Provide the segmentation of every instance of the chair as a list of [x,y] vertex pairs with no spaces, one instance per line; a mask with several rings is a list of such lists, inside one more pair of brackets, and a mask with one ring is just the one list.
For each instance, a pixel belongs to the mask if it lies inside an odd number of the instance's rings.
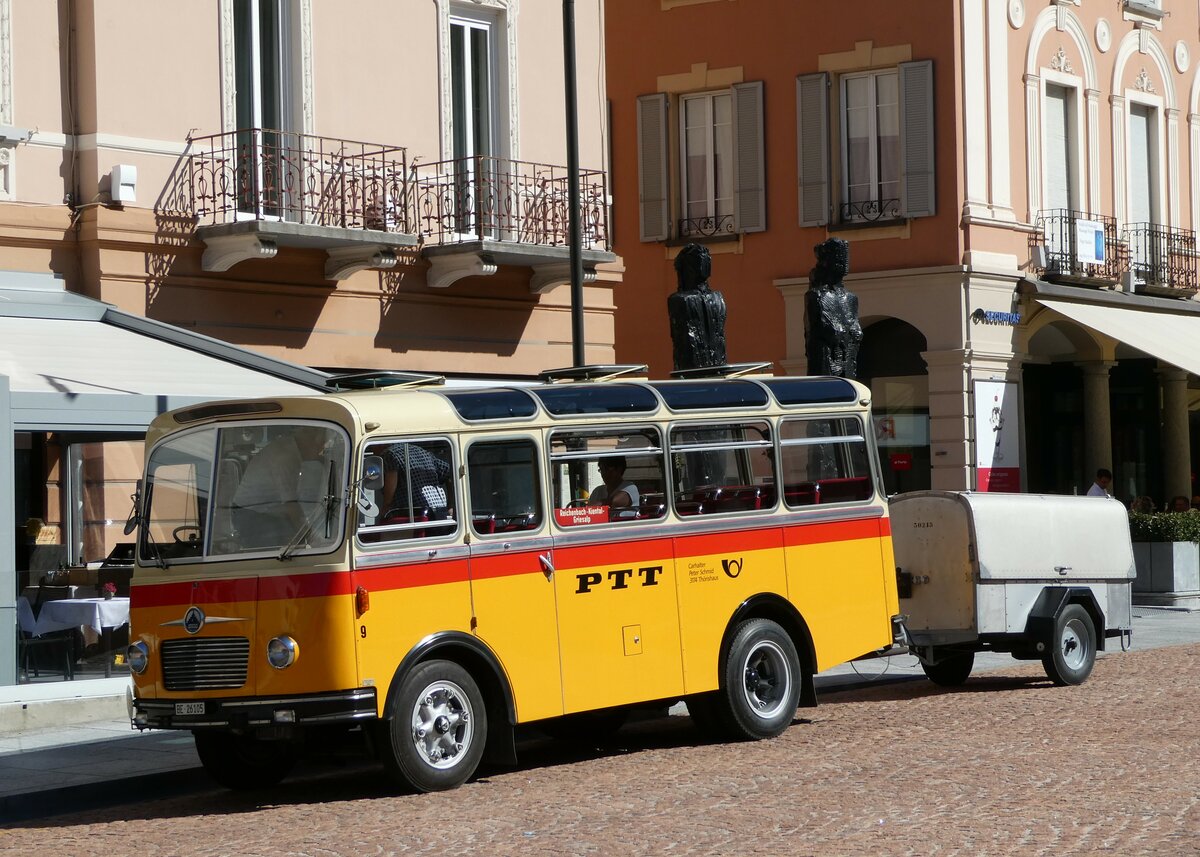
[[72,638],[59,633],[39,635],[37,631],[37,621],[28,599],[21,597],[17,599],[17,613],[19,629],[18,648],[18,657],[19,667],[24,681],[28,682],[31,663],[34,677],[40,677],[39,662],[34,656],[35,652],[60,650],[63,658],[63,676],[69,680],[73,680],[72,647]]

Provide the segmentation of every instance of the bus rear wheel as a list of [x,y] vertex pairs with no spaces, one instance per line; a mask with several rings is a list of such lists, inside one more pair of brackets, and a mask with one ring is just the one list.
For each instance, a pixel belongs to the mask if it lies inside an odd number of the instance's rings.
[[[721,668],[721,683],[719,692],[713,700],[713,712],[729,737],[740,740],[756,740],[774,737],[782,733],[791,724],[799,703],[801,684],[801,666],[797,652],[789,635],[775,622],[765,619],[751,619],[739,624]],[[709,712],[705,712],[700,719],[701,726]]]
[[265,788],[278,784],[290,772],[296,760],[296,751],[293,745],[284,742],[259,740],[248,736],[229,733],[197,730],[193,732],[198,756],[205,771],[218,784],[233,790],[251,790]]
[[487,713],[483,697],[477,684],[467,670],[452,661],[434,660],[419,665],[404,678],[396,692],[387,731],[387,747],[384,754],[384,763],[390,775],[403,787],[416,792],[431,792],[455,788],[467,781],[477,768],[483,754],[487,731]]
[[922,661],[921,666],[927,677],[937,685],[945,687],[954,687],[962,685],[969,677],[973,667],[974,657],[974,652],[968,651],[941,656],[935,663]]

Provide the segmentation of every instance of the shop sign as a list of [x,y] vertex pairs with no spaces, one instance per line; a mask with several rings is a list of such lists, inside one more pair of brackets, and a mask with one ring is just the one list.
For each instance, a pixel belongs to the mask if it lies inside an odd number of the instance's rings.
[[889,459],[892,470],[897,471],[911,471],[913,464],[913,459],[911,454],[903,453],[890,455]]

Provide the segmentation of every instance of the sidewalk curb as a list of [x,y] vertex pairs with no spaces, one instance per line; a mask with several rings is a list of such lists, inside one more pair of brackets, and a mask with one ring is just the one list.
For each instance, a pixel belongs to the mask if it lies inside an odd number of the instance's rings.
[[0,824],[52,818],[59,815],[126,805],[137,800],[170,798],[216,787],[198,765],[194,767],[138,775],[94,783],[62,787],[0,797]]

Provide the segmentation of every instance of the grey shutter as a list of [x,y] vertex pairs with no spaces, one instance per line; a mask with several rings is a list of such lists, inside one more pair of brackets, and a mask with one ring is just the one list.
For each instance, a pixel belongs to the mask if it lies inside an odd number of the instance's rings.
[[929,60],[899,64],[900,121],[900,139],[903,168],[901,187],[901,199],[902,213],[907,217],[932,216],[935,212],[934,110],[933,93],[933,63]]
[[734,84],[732,91],[735,158],[734,175],[734,194],[735,228],[741,232],[757,232],[766,230],[764,145],[763,132],[763,81]]
[[797,77],[797,144],[799,199],[799,221],[801,226],[818,226],[827,224],[830,218],[829,155],[829,130],[828,97],[829,77],[827,72]]
[[669,217],[668,182],[667,128],[668,112],[667,95],[662,93],[637,97],[637,126],[638,142],[640,239],[645,242],[666,240],[668,236]]

